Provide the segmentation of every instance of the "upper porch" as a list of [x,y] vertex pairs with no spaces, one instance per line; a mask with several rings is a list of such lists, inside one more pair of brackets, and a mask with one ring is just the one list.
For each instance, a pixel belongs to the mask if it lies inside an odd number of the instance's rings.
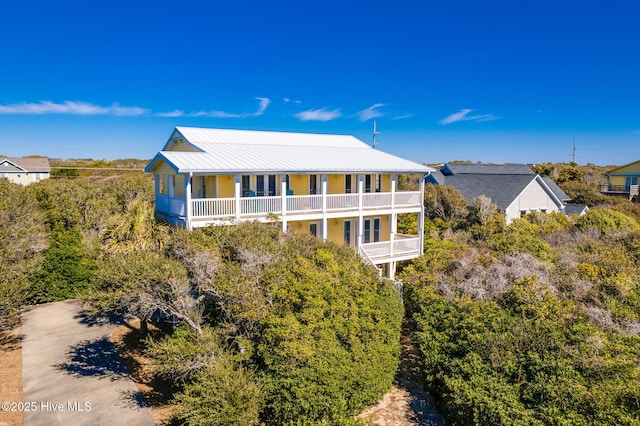
[[170,222],[189,227],[200,227],[232,220],[253,220],[268,219],[270,215],[278,215],[281,219],[306,220],[354,216],[361,212],[365,214],[383,214],[420,212],[422,205],[422,198],[419,191],[399,191],[399,192],[339,194],[299,195],[264,196],[260,197],[200,198],[172,197],[167,194],[156,194],[156,212]]
[[169,222],[190,228],[243,220],[272,220],[275,214],[282,222],[285,230],[287,220],[314,220],[377,214],[418,213],[422,210],[422,191],[397,191],[397,178],[396,174],[288,175],[169,175],[155,174],[156,213]]

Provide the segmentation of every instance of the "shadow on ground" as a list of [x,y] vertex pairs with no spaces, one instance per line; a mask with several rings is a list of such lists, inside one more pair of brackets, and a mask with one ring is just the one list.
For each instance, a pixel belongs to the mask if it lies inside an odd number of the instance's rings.
[[114,325],[126,325],[127,323],[122,315],[110,314],[88,314],[84,311],[81,312],[73,317],[76,319],[82,324],[88,327],[100,326],[109,324]]
[[115,346],[106,336],[104,338],[92,341],[84,341],[73,347],[67,353],[69,361],[55,366],[57,368],[64,371],[69,374],[83,377],[90,376],[94,376],[100,378],[108,378],[112,380],[128,377],[128,372],[122,360],[118,354]]

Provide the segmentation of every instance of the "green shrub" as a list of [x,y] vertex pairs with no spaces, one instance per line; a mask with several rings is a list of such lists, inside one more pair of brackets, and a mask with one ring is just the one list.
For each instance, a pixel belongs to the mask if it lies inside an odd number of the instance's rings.
[[333,420],[345,415],[354,415],[367,406],[377,401],[391,386],[399,361],[399,342],[402,307],[399,295],[390,283],[380,281],[372,270],[363,264],[350,249],[316,241],[316,248],[310,257],[293,256],[273,266],[271,279],[284,283],[273,290],[273,309],[265,320],[264,329],[257,343],[257,361],[261,366],[267,392],[267,419],[276,423],[292,421],[302,417],[312,420]]
[[43,303],[64,300],[77,297],[88,288],[96,269],[95,259],[86,252],[80,232],[77,228],[64,229],[60,224],[51,231],[49,247],[44,253],[45,257],[42,269],[32,277],[28,299],[29,303]]
[[185,385],[184,389],[176,395],[176,400],[179,404],[175,415],[181,424],[197,426],[219,426],[254,425],[258,423],[263,395],[262,388],[258,383],[254,374],[226,360],[220,360],[209,364],[197,373],[192,381]]
[[556,256],[551,246],[538,235],[542,232],[540,226],[530,222],[524,218],[515,220],[501,232],[497,232],[492,234],[489,238],[489,244],[496,252],[501,254],[522,252],[531,254],[544,261],[550,261]]
[[633,219],[617,211],[610,209],[593,209],[577,219],[575,226],[581,230],[590,229],[595,229],[604,234],[611,231],[620,230],[640,230],[640,225]]

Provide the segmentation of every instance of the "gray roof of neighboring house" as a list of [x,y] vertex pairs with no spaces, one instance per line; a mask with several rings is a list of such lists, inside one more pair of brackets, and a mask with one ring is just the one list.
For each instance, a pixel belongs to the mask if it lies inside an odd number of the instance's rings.
[[454,175],[465,174],[483,174],[500,175],[504,174],[509,175],[533,175],[535,174],[529,166],[524,164],[453,164],[447,163],[441,169],[445,175],[454,174]]
[[566,194],[551,178],[542,178],[549,187],[554,194],[562,201],[566,203],[566,202],[571,200],[571,197]]
[[[152,171],[157,161],[163,160],[179,173],[337,173],[351,172],[356,173],[425,173],[434,171],[433,168],[374,149],[354,136],[237,130],[177,127],[164,148],[145,166],[145,171]],[[195,152],[170,150],[173,141],[184,140]]]
[[427,183],[437,184],[444,185],[446,178],[446,177],[440,170],[436,170],[428,175],[425,181]]
[[538,175],[532,174],[460,174],[445,177],[444,184],[453,188],[460,192],[467,202],[470,203],[475,198],[481,195],[488,196],[499,209],[506,209]]
[[50,172],[50,166],[47,158],[39,157],[22,158],[10,157],[0,157],[0,164],[7,161],[24,170],[28,172]]
[[587,212],[590,208],[586,205],[580,204],[566,204],[565,207],[565,214],[568,215],[575,214],[580,215]]

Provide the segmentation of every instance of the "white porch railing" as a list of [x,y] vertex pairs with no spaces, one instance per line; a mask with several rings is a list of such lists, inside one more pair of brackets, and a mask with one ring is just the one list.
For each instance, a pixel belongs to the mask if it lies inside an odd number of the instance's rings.
[[[248,218],[270,214],[282,214],[284,209],[288,215],[315,213],[321,213],[323,208],[323,195],[294,195],[285,197],[285,205],[283,206],[283,197],[279,196],[257,197],[239,197],[239,215],[236,211],[236,198],[196,198],[191,200],[191,219],[211,219],[235,217]],[[346,211],[358,211],[361,207],[363,211],[378,209],[391,209],[392,194],[395,208],[419,208],[421,204],[420,191],[411,192],[381,193],[362,193],[362,205],[359,206],[360,194],[326,194],[325,210],[331,212]],[[170,197],[166,194],[158,194],[156,198],[156,209],[160,212],[170,215],[182,217],[186,216],[185,198]]]
[[410,192],[396,192],[395,195],[394,201],[395,206],[407,206],[420,205],[422,202],[419,191],[412,191]]
[[386,241],[362,244],[360,247],[361,255],[364,253],[364,257],[368,259],[374,264],[383,263],[397,259],[403,259],[420,255],[420,238],[418,237],[397,234],[395,241]]
[[217,199],[192,199],[192,211],[193,217],[226,217],[235,215],[235,202],[234,198],[221,198]]
[[240,199],[241,215],[260,215],[270,213],[277,214],[281,212],[281,197],[273,196],[269,196],[267,197],[256,197],[242,198]]
[[322,211],[322,195],[301,195],[295,196],[286,196],[286,203],[287,213],[305,212]]

